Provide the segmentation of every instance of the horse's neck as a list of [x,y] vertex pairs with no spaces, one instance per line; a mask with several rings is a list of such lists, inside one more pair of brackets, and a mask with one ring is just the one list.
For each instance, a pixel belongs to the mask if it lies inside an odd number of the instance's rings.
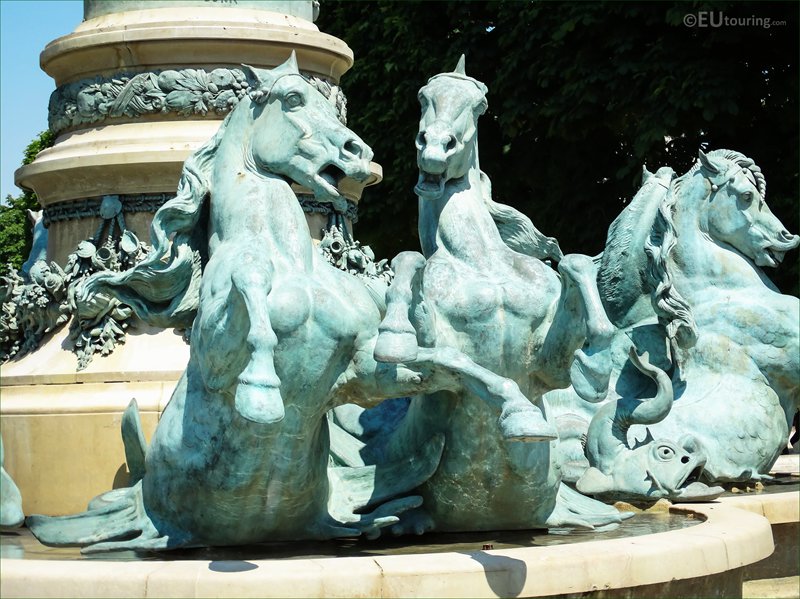
[[677,239],[673,262],[679,266],[673,270],[677,287],[688,300],[712,287],[723,292],[734,290],[746,292],[774,290],[774,286],[759,268],[754,265],[751,260],[732,247],[716,242],[708,232],[702,210],[707,206],[707,201],[688,198],[683,200],[688,205],[677,208],[674,219]]
[[421,239],[423,227],[427,239],[435,238],[435,249],[445,250],[451,255],[468,263],[479,264],[496,258],[492,258],[493,250],[507,249],[484,202],[479,169],[476,162],[466,177],[454,182],[450,182],[446,185],[444,194],[439,200],[431,203],[420,215]]
[[267,252],[274,265],[287,262],[287,268],[298,268],[306,269],[311,267],[314,253],[305,216],[295,195],[288,183],[280,177],[272,174],[258,174],[244,164],[240,143],[237,151],[230,154],[216,166],[212,192],[211,240],[209,245],[211,253],[219,243],[242,243],[252,246],[259,246]]

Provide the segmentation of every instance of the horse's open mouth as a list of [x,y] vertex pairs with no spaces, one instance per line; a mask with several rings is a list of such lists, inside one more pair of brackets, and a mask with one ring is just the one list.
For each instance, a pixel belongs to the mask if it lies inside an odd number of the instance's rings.
[[768,246],[763,248],[760,256],[755,261],[758,266],[776,267],[781,264],[785,256],[785,252],[777,249],[773,246]]
[[329,195],[333,197],[338,197],[341,195],[338,189],[338,185],[346,175],[340,168],[332,164],[328,164],[320,170],[318,174],[314,177],[315,182]]
[[440,174],[433,174],[420,170],[419,178],[414,191],[421,199],[437,199],[442,196],[445,184],[445,178],[444,173]]

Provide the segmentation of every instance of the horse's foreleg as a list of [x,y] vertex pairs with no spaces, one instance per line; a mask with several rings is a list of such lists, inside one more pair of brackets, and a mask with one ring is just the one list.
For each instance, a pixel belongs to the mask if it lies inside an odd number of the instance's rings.
[[[559,271],[563,276],[566,287],[554,326],[555,331],[575,330],[582,331],[585,339],[583,346],[576,349],[569,370],[570,380],[578,395],[588,401],[600,401],[606,397],[611,373],[611,356],[610,345],[616,331],[606,314],[596,285],[597,267],[588,256],[573,254],[565,257],[559,264]],[[566,328],[562,328],[562,322],[567,319]]]
[[374,356],[377,361],[391,363],[407,362],[416,358],[418,346],[417,333],[409,318],[409,311],[413,303],[414,287],[414,280],[417,274],[425,265],[425,258],[417,252],[402,252],[391,262],[395,275],[386,295],[387,305],[386,314],[379,326],[379,334],[375,345]]
[[378,363],[363,353],[340,379],[332,391],[336,403],[355,403],[368,406],[387,398],[432,394],[438,391],[450,391],[456,393],[465,390],[479,398],[499,413],[499,423],[502,435],[509,440],[540,441],[556,439],[557,435],[555,428],[545,420],[541,410],[527,399],[514,381],[498,375],[479,365],[463,353],[453,348],[418,348],[417,359],[401,364]]
[[417,365],[431,364],[433,371],[445,376],[455,377],[462,388],[479,398],[492,408],[500,412],[499,423],[503,437],[510,440],[529,441],[549,441],[558,437],[554,427],[546,421],[541,410],[524,395],[515,381],[501,376],[479,365],[462,352],[452,348],[419,348],[418,359],[406,366],[413,367]]
[[280,380],[275,370],[274,359],[274,351],[277,344],[277,338],[271,326],[267,304],[267,299],[271,286],[271,266],[264,265],[262,257],[262,264],[250,261],[248,269],[238,269],[231,275],[233,292],[238,293],[245,306],[246,317],[249,321],[245,342],[250,355],[247,364],[237,377],[237,384],[235,392],[235,406],[238,413],[245,418],[254,422],[265,424],[277,422],[284,418],[284,407],[280,391]]
[[203,277],[203,287],[198,315],[192,330],[192,355],[197,360],[205,388],[214,393],[233,393],[237,410],[244,418],[261,423],[276,422],[283,418],[283,405],[279,391],[280,382],[275,372],[273,353],[277,340],[271,327],[267,307],[267,299],[272,283],[272,264],[262,256],[259,260],[256,252],[229,245],[219,249],[209,262]]

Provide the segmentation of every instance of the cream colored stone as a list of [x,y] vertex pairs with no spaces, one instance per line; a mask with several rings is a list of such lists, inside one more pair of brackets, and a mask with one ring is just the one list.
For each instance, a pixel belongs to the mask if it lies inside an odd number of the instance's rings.
[[41,152],[33,163],[23,166],[15,172],[15,184],[35,190],[43,206],[65,201],[110,194],[175,193],[183,163],[190,154],[213,136],[222,121],[201,121],[141,122],[86,129],[59,137],[55,146]]
[[800,595],[800,576],[790,576],[790,577],[745,581],[743,585],[743,596],[752,599],[797,599]]
[[792,454],[786,454],[779,456],[770,471],[771,474],[788,474],[796,476],[800,475],[800,453],[794,453]]
[[[30,561],[4,558],[2,592],[13,591],[15,596],[56,596],[58,589],[67,588],[83,596],[141,596],[144,588],[148,596],[173,597],[235,596],[240,597],[489,597],[506,596],[537,597],[611,589],[628,589],[682,579],[702,577],[731,570],[767,557],[772,552],[772,537],[769,524],[764,518],[723,504],[711,505],[680,506],[676,511],[697,513],[708,520],[690,528],[645,536],[545,547],[533,547],[492,551],[446,552],[432,554],[313,559],[231,561],[182,561],[125,563],[123,568],[101,568],[93,561],[35,562],[40,568],[57,573],[38,578]],[[80,581],[94,578],[98,584],[91,590],[80,586]],[[121,589],[108,587],[119,576]]]
[[157,562],[116,562],[111,568],[107,562],[93,561],[76,562],[52,560],[42,561],[10,560],[0,560],[0,595],[5,598],[19,598],[80,597],[84,598],[105,597],[128,597],[133,598],[146,597],[146,583],[149,573],[164,566]]
[[[171,329],[163,330],[138,323],[129,328],[125,343],[119,346],[107,357],[96,355],[85,370],[76,373],[77,359],[71,350],[72,344],[68,339],[69,323],[47,338],[37,351],[2,365],[0,369],[0,381],[4,394],[9,392],[8,387],[24,385],[46,385],[76,383],[150,381],[177,381],[188,363],[189,346],[183,339],[181,332]],[[53,396],[43,389],[43,394]]]
[[800,521],[800,491],[792,492],[757,494],[744,494],[733,497],[724,497],[719,500],[723,504],[743,510],[762,515],[773,525]]
[[[27,413],[4,389],[0,422],[5,452],[5,467],[22,492],[24,514],[64,515],[84,511],[89,500],[99,494],[129,484],[120,430],[122,412],[133,397],[147,397],[140,409],[140,416],[145,437],[149,440],[157,424],[161,412],[156,409],[167,391],[162,383],[135,384],[104,384],[104,390],[87,390],[85,404],[80,406],[80,388],[88,385],[54,386],[49,404],[61,409],[59,413],[42,413],[36,406]],[[118,401],[114,409],[108,405],[115,397]],[[63,398],[66,405],[58,405]]]
[[338,82],[341,75],[353,65],[353,53],[342,40],[320,32],[316,26],[306,20],[268,11],[210,7],[206,8],[166,8],[116,13],[85,21],[71,34],[54,40],[43,50],[40,61],[42,68],[55,79],[58,85],[99,74],[106,75],[144,65],[158,69],[248,64],[265,68],[276,66],[285,60],[292,48],[296,50],[300,69]]
[[83,511],[89,499],[116,486],[127,484],[124,452],[120,432],[120,417],[132,398],[137,399],[146,438],[150,437],[179,377],[188,361],[189,347],[174,330],[161,331],[143,326],[128,336],[127,341],[108,357],[97,356],[83,372],[76,373],[76,357],[65,348],[68,327],[63,328],[34,353],[0,367],[0,420],[5,450],[5,467],[22,491],[24,513],[65,514]]

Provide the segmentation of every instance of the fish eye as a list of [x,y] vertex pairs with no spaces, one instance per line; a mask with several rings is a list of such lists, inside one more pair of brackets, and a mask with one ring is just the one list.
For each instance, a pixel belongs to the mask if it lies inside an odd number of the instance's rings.
[[291,109],[300,107],[304,105],[304,99],[302,95],[298,92],[291,92],[285,97],[284,102],[287,107]]
[[662,445],[657,448],[656,453],[657,457],[663,460],[669,460],[675,457],[675,451],[670,447],[665,445]]

